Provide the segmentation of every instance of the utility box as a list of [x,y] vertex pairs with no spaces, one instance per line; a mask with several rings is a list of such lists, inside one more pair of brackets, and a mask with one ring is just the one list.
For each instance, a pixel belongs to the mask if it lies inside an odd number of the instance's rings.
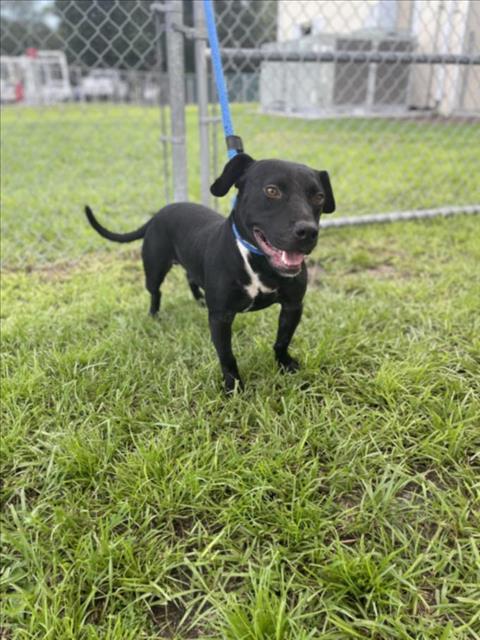
[[314,117],[338,115],[388,115],[406,111],[408,107],[411,65],[406,63],[366,62],[309,62],[301,59],[302,54],[314,52],[352,52],[408,53],[414,51],[414,40],[410,37],[376,31],[361,31],[350,35],[326,34],[316,34],[285,42],[267,43],[262,49],[279,53],[295,53],[299,55],[299,61],[262,62],[260,76],[260,98],[262,111]]

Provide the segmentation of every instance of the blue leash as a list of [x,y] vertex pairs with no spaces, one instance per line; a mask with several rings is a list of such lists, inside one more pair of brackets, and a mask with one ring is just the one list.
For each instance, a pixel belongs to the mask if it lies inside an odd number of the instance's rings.
[[205,18],[211,52],[212,63],[217,89],[218,96],[221,109],[224,132],[227,145],[227,150],[229,158],[233,157],[238,153],[243,151],[243,145],[240,137],[234,135],[226,84],[224,76],[215,19],[213,4],[212,0],[204,0],[204,6]]
[[[219,101],[221,109],[223,125],[227,149],[228,157],[232,158],[238,153],[243,152],[243,143],[239,136],[234,135],[227,90],[223,69],[217,32],[215,21],[214,9],[212,0],[203,0],[204,4],[205,19],[211,52],[211,56]],[[257,255],[264,256],[263,252],[243,238],[240,234],[232,218],[232,230],[236,239],[249,251]]]

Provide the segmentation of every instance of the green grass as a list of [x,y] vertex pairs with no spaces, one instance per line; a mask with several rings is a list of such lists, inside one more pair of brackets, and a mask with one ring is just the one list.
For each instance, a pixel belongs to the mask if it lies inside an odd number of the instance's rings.
[[[219,368],[209,338],[205,311],[194,304],[181,269],[174,269],[165,283],[161,318],[149,319],[138,250],[95,252],[68,260],[63,239],[52,249],[46,238],[26,256],[12,237],[5,241],[6,256],[21,252],[2,273],[2,599],[0,636],[16,639],[114,640],[211,638],[233,640],[349,640],[473,640],[480,639],[480,299],[478,294],[479,220],[474,216],[421,223],[324,231],[310,263],[310,282],[303,319],[291,348],[303,365],[300,372],[286,377],[277,372],[272,351],[278,308],[237,316],[233,343],[247,390],[228,399],[222,394]],[[143,160],[144,177],[115,185],[114,175],[124,159],[113,158],[114,166],[92,151],[91,163],[77,162],[69,143],[56,154],[53,145],[36,151],[56,167],[63,152],[80,179],[70,182],[68,169],[43,175],[46,197],[37,203],[44,215],[68,204],[60,195],[71,190],[70,203],[80,202],[95,184],[100,189],[91,202],[122,225],[143,198],[154,200],[157,187],[142,180],[153,169]],[[5,203],[35,203],[35,196],[25,188],[36,168],[10,159],[5,178]],[[63,235],[74,228],[80,248],[87,248],[88,234],[74,211],[61,225]],[[66,129],[78,137],[78,155],[88,155],[81,131]],[[39,256],[58,256],[64,250],[64,261],[35,264]]]
[[[142,223],[165,203],[158,109],[105,105],[84,107],[70,105],[42,110],[9,108],[2,110],[2,259],[4,264],[15,265],[82,255],[86,251],[98,246],[83,216],[83,207],[87,202],[115,227],[128,230]],[[308,121],[260,115],[257,105],[235,105],[233,115],[237,130],[243,135],[247,151],[255,157],[282,157],[330,171],[341,215],[479,203],[480,189],[475,170],[480,142],[480,124],[479,120],[454,122],[415,120],[371,120],[359,119]],[[197,110],[190,106],[187,111],[189,191],[192,200],[198,201],[200,192]],[[223,143],[219,134],[219,159],[225,158]]]

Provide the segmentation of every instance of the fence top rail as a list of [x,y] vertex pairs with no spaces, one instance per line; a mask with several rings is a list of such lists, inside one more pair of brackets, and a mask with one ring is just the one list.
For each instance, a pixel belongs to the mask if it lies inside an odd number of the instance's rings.
[[452,206],[430,209],[401,211],[386,213],[379,213],[367,215],[350,217],[341,217],[336,219],[328,220],[321,219],[321,228],[335,228],[351,226],[357,226],[370,224],[400,222],[405,221],[427,219],[439,217],[448,217],[458,215],[476,215],[480,214],[480,204],[472,205]]
[[[264,61],[279,62],[338,62],[408,64],[442,64],[465,65],[480,65],[480,55],[423,53],[393,52],[367,51],[307,51],[272,51],[255,48],[248,49],[242,48],[223,48],[219,50],[223,59],[240,62],[260,62]],[[211,56],[211,52],[209,48],[206,55]]]

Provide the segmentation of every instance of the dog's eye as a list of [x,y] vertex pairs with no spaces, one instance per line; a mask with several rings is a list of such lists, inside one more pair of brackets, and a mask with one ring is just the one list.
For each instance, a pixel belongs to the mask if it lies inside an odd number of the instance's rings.
[[323,204],[325,197],[323,193],[319,192],[317,192],[311,199],[312,203],[317,206],[319,206]]
[[282,195],[280,189],[275,185],[267,185],[264,189],[264,193],[270,198],[277,199],[281,198]]

